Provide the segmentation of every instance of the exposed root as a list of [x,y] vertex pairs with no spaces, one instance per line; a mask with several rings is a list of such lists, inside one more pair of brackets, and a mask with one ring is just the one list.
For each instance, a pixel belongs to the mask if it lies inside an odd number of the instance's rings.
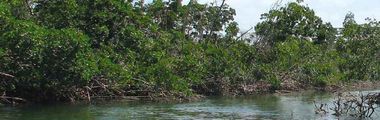
[[328,113],[327,109],[328,105],[326,104],[320,104],[318,107],[317,105],[314,100],[314,105],[316,110],[315,111],[316,114],[324,114]]
[[21,103],[26,103],[27,101],[25,99],[17,97],[12,97],[6,96],[6,94],[4,91],[3,93],[0,97],[0,103],[7,104],[15,105]]
[[[347,115],[359,118],[368,118],[372,116],[375,111],[379,106],[380,101],[380,93],[363,95],[361,92],[359,95],[347,94],[348,95],[339,94],[337,98],[333,103],[333,107],[329,109],[333,111],[332,115],[338,116]],[[320,107],[315,106],[316,108],[316,113],[320,115],[320,111],[327,111],[327,109],[323,108],[323,104],[322,103]]]

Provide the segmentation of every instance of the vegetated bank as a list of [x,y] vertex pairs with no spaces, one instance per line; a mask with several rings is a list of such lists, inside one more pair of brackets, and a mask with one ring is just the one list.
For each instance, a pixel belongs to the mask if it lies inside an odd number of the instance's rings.
[[0,4],[0,83],[1,102],[6,103],[14,103],[11,101],[25,101],[36,102],[90,100],[96,98],[118,98],[124,96],[135,96],[153,98],[164,98],[170,96],[174,98],[186,98],[196,95],[242,95],[279,90],[285,90],[304,89],[316,87],[320,88],[345,83],[363,81],[380,80],[380,46],[379,21],[371,20],[364,24],[357,24],[352,13],[347,14],[342,29],[336,29],[329,23],[325,23],[308,7],[298,2],[294,2],[279,6],[262,15],[262,21],[254,27],[256,33],[246,32],[240,32],[238,25],[234,20],[235,10],[229,7],[224,1],[220,4],[200,4],[196,0],[192,0],[187,4],[182,4],[182,0],[156,0],[147,4],[142,1],[124,0],[69,0],[61,1],[39,0],[2,0]]

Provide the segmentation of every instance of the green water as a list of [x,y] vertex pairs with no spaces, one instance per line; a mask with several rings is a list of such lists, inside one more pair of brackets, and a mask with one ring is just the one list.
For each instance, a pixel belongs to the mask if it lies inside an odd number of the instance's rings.
[[[287,120],[291,119],[300,120],[319,119],[323,120],[328,119],[338,119],[329,113],[325,115],[319,115],[315,114],[313,101],[324,103],[331,102],[334,98],[333,94],[310,92],[288,95],[266,95],[239,97],[212,97],[200,101],[187,103],[165,103],[118,101],[101,103],[85,104],[61,104],[39,105],[32,105],[13,107],[0,106],[0,120],[12,120],[16,119],[25,120],[109,120],[132,119],[206,119],[270,119]],[[380,118],[379,113],[375,113],[374,118]],[[342,118],[345,119],[355,119],[353,118]]]

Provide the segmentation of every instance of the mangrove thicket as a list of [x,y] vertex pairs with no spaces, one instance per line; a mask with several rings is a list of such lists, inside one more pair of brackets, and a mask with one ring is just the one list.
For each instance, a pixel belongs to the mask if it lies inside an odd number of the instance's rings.
[[301,1],[288,3],[272,9],[261,16],[261,22],[254,27],[254,31],[240,31],[234,17],[237,12],[223,1],[221,4],[202,4],[192,0],[188,3],[184,3],[180,0],[154,0],[150,3],[145,4],[143,0],[0,0],[0,92],[3,97],[18,98],[34,102],[53,101],[71,101],[103,97],[138,96],[152,96],[161,97],[172,96],[187,97],[197,95],[241,95],[278,90],[293,90],[333,85],[351,82],[380,80],[380,21],[369,19],[363,24],[356,23],[353,13],[348,13],[343,23],[343,28],[335,28],[329,23],[322,20],[312,9],[305,5]]

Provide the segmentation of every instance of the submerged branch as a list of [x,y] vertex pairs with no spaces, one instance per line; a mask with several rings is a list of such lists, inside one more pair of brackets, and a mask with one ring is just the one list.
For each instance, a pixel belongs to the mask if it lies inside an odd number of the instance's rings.
[[[371,118],[377,107],[379,107],[380,97],[380,93],[363,95],[361,92],[359,95],[355,95],[351,94],[345,95],[339,94],[337,99],[333,101],[333,105],[334,106],[329,109],[333,111],[333,115],[338,116],[347,115],[359,118]],[[322,113],[317,111],[327,111],[327,109],[323,108],[323,106],[321,103],[321,107],[314,106],[316,107],[316,113],[319,114]]]

